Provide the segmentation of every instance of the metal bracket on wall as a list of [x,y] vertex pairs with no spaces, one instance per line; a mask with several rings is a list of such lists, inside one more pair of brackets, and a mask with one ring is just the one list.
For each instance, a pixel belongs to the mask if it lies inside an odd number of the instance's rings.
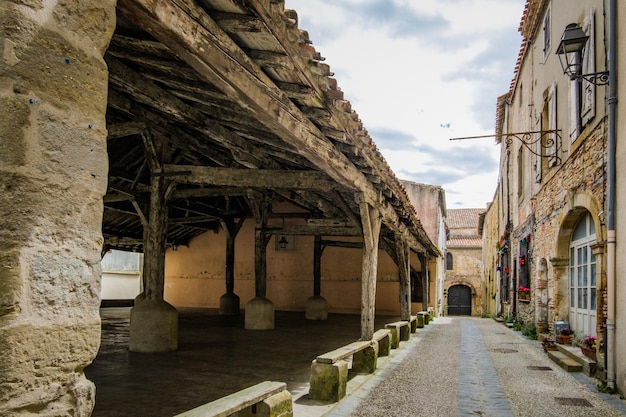
[[451,141],[477,139],[494,137],[498,143],[504,141],[508,147],[516,138],[530,152],[536,156],[549,159],[550,166],[560,165],[561,161],[559,154],[562,144],[561,129],[555,129],[553,130],[529,131],[525,132],[505,133],[501,133],[493,135],[487,135],[464,137],[450,138]]

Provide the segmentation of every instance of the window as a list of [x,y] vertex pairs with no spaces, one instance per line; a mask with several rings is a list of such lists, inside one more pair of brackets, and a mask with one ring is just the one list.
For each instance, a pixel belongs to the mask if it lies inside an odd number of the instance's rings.
[[570,245],[569,274],[570,324],[574,330],[587,335],[596,333],[597,302],[596,273],[596,259],[590,246],[595,242],[595,227],[591,214],[587,213],[579,221],[573,232]]
[[[585,74],[595,73],[596,71],[595,67],[594,28],[594,16],[592,11],[590,10],[583,25],[584,33],[589,36],[582,58],[582,73]],[[586,126],[595,115],[595,86],[590,82],[583,80],[581,84],[581,90],[582,96],[580,101],[581,105],[580,113],[582,127]]]
[[505,302],[509,302],[509,292],[511,291],[510,284],[509,254],[508,251],[501,254],[500,267],[501,265],[500,285],[500,289],[501,301]]
[[520,240],[519,245],[519,286],[522,286],[526,288],[530,288],[529,265],[531,260],[530,257],[530,235]]
[[550,9],[548,9],[544,18],[543,26],[544,48],[543,47],[544,57],[546,57],[547,56],[550,50],[551,33],[550,28]]
[[[571,80],[570,85],[570,138],[572,142],[576,140],[584,128],[595,116],[595,85],[585,80]],[[596,72],[595,63],[595,38],[594,34],[595,30],[593,11],[590,9],[582,25],[582,29],[589,38],[581,54],[574,58],[578,60],[583,74],[590,74]]]
[[518,176],[518,197],[520,201],[523,199],[524,187],[524,148],[520,147],[518,150],[517,160]]
[[453,255],[449,252],[447,253],[446,254],[446,270],[452,270],[453,268]]
[[411,295],[410,295],[412,303],[419,303],[423,302],[423,276],[421,272],[411,271],[410,275]]
[[[555,133],[543,134],[541,140],[537,145],[541,149],[536,149],[537,154],[541,155],[537,171],[537,182],[541,182],[546,170],[550,167],[556,166],[558,162],[558,156],[557,139]],[[541,119],[541,131],[551,131],[557,129],[556,85],[554,81],[549,88],[544,91]]]

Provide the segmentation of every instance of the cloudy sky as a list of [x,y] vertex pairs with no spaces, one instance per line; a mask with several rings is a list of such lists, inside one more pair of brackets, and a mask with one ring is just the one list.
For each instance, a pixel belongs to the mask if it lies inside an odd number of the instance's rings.
[[307,30],[314,47],[324,57],[340,87],[398,178],[427,184],[440,185],[445,189],[447,208],[481,208],[492,200],[497,182],[499,149],[492,138],[449,142],[449,138],[494,134],[496,98],[508,91],[522,39],[517,30],[526,0],[286,0],[286,8],[297,10],[300,29]]

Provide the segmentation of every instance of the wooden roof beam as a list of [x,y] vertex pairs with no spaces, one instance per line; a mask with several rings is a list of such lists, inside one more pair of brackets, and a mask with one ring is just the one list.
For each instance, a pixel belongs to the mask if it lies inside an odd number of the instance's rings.
[[259,169],[246,169],[226,168],[204,167],[184,165],[164,165],[164,174],[171,176],[173,181],[183,183],[202,184],[216,186],[277,189],[310,190],[330,191],[337,188],[337,183],[329,178],[326,174],[318,171],[275,170]]

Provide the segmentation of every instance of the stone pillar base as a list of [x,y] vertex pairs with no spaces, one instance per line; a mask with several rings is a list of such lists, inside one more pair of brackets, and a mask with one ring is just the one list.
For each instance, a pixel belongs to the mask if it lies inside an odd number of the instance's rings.
[[348,374],[348,363],[342,360],[340,360],[332,364],[328,364],[313,362],[311,367],[309,397],[315,400],[329,401],[336,402],[342,399],[346,394]]
[[306,320],[327,320],[328,314],[328,303],[323,297],[319,296],[313,296],[308,298],[306,303],[305,316]]
[[148,353],[165,352],[177,350],[178,345],[178,313],[176,309],[168,303],[163,300],[156,300],[144,299],[137,297],[135,301],[135,306],[131,309],[130,322],[129,350],[135,352]]
[[256,297],[249,301],[245,308],[245,329],[252,330],[273,330],[275,326],[274,304],[270,300],[264,297]]
[[220,299],[219,315],[240,315],[240,297],[233,293],[227,293],[222,295]]

